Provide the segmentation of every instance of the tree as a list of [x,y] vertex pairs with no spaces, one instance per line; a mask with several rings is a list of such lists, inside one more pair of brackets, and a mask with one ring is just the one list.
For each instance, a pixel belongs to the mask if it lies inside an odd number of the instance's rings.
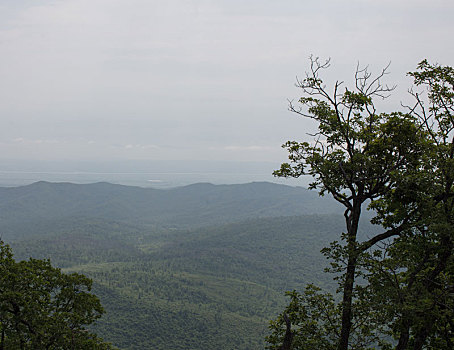
[[[366,268],[373,255],[371,251],[378,244],[400,235],[414,227],[418,215],[417,208],[409,204],[404,212],[395,211],[390,199],[411,174],[418,174],[425,165],[424,160],[430,146],[427,135],[412,110],[406,112],[378,113],[374,104],[377,98],[386,98],[394,88],[382,84],[381,80],[386,74],[386,68],[376,77],[372,77],[368,70],[357,68],[354,88],[343,88],[343,82],[336,81],[331,94],[320,77],[320,73],[329,66],[329,61],[322,62],[317,58],[311,58],[311,69],[304,79],[296,81],[304,96],[299,99],[300,106],[290,103],[290,111],[318,122],[318,130],[312,143],[289,141],[283,146],[288,150],[290,163],[284,163],[273,175],[285,177],[298,177],[302,175],[310,175],[315,179],[310,188],[319,190],[321,195],[329,194],[344,206],[345,232],[340,235],[340,240],[324,250],[325,255],[332,259],[331,271],[336,273],[342,301],[328,310],[320,310],[324,318],[315,322],[310,316],[318,307],[316,301],[324,296],[316,292],[305,292],[299,304],[305,312],[312,310],[307,319],[296,324],[301,328],[308,327],[312,321],[314,327],[327,329],[325,322],[337,322],[338,326],[329,327],[332,333],[330,348],[339,350],[362,349],[369,344],[381,342],[382,326],[390,315],[380,316],[370,304],[376,300],[367,285],[357,284],[357,277],[368,277]],[[384,224],[384,231],[362,241],[357,237],[362,212],[367,205],[378,212],[374,222]],[[316,335],[321,332],[312,332],[311,339],[316,345],[302,348],[321,348],[324,340]],[[387,219],[392,211],[392,220]]]
[[92,281],[83,275],[75,273],[69,274],[62,273],[60,269],[52,267],[49,260],[42,260],[32,259],[16,262],[9,246],[0,241],[0,349],[31,349],[35,350],[46,349],[112,349],[112,347],[87,330],[84,326],[91,324],[102,315],[103,309],[98,298],[94,294],[90,293]]
[[425,132],[430,145],[424,158],[424,166],[417,173],[409,174],[403,180],[400,189],[389,194],[378,208],[382,218],[381,223],[388,224],[401,220],[398,216],[389,214],[398,212],[405,215],[412,211],[417,214],[413,225],[401,234],[383,249],[380,259],[370,260],[368,280],[379,303],[387,308],[393,316],[390,325],[391,333],[398,342],[395,349],[421,349],[425,346],[434,349],[454,349],[454,184],[454,71],[452,67],[433,65],[424,60],[418,66],[418,70],[408,74],[415,79],[416,90],[410,91],[416,103],[407,109],[416,117],[421,127]]

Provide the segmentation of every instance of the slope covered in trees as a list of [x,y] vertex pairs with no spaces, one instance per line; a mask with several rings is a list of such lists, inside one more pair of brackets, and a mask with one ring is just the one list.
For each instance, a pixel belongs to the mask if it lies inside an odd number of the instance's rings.
[[[122,220],[113,220],[105,215],[112,203],[132,203],[133,197],[126,201],[118,194],[115,199],[106,200],[99,210],[85,198],[85,206],[91,210],[90,217],[81,216],[81,209],[74,209],[72,191],[85,186],[45,183],[30,187],[11,189],[19,193],[5,198],[4,203],[14,201],[25,210],[14,213],[16,221],[24,220],[22,226],[15,222],[1,221],[7,227],[15,227],[13,238],[9,240],[18,259],[47,258],[66,272],[77,272],[85,274],[94,280],[93,291],[101,300],[106,312],[93,328],[101,337],[123,349],[207,349],[263,349],[269,319],[275,316],[285,305],[284,290],[300,288],[307,282],[322,281],[329,288],[333,283],[321,274],[326,261],[319,253],[323,242],[334,238],[333,234],[342,229],[342,217],[316,213],[329,211],[333,204],[310,194],[307,190],[269,184],[253,184],[228,187],[202,184],[180,189],[185,193],[187,204],[212,196],[208,205],[199,205],[201,212],[191,208],[197,221],[190,217],[186,226],[182,215],[180,225],[170,227],[166,221],[151,221],[146,210],[143,218],[123,216]],[[102,197],[94,190],[106,186],[113,187],[113,193],[140,193],[142,189],[102,184],[89,186],[91,199]],[[210,211],[229,223],[213,225],[214,218],[204,212],[211,205]],[[281,203],[287,197],[303,204],[291,209]],[[283,209],[289,215],[301,210],[308,214],[301,216],[267,217],[282,215]],[[243,220],[247,206],[256,218]],[[40,213],[27,217],[35,206]],[[66,193],[66,209],[61,195],[56,193]],[[181,203],[183,195],[174,195]],[[45,208],[51,211],[47,217]],[[40,195],[33,193],[37,188]],[[48,189],[43,192],[42,185]]]
[[239,185],[224,185],[196,184],[184,187],[166,190],[160,190],[100,183],[85,185],[40,182],[27,186],[12,188],[0,188],[0,228],[4,237],[8,238],[20,235],[34,235],[49,229],[63,218],[94,218],[136,225],[147,225],[151,227],[180,228],[199,227],[212,224],[213,225],[260,217],[288,216],[315,213],[331,213],[337,210],[336,203],[327,199],[319,198],[317,194],[300,187],[292,187],[268,183],[254,183]]
[[58,268],[53,267],[48,260],[31,259],[16,262],[9,246],[0,240],[0,349],[60,350],[67,349],[113,349],[108,343],[104,343],[97,335],[88,331],[87,327],[100,317],[104,311],[98,298],[91,292],[92,282],[89,278],[77,273],[65,274]]

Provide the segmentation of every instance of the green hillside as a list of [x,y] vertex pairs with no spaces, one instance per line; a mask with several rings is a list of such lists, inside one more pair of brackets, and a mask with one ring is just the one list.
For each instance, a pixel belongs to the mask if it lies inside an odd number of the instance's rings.
[[52,221],[76,217],[89,219],[96,218],[119,222],[169,228],[183,228],[213,225],[260,217],[288,216],[317,213],[334,213],[338,207],[335,202],[325,198],[321,198],[315,193],[299,187],[292,187],[268,183],[254,183],[239,185],[222,185],[198,184],[167,190],[162,190],[100,183],[84,185],[60,183],[39,182],[28,186],[12,188],[0,188],[0,228],[3,235],[7,239],[22,235],[28,236],[37,234],[35,228],[37,224],[43,226]]
[[18,258],[33,256],[37,258],[49,258],[67,271],[82,272],[95,280],[95,291],[108,311],[96,327],[99,334],[116,345],[126,349],[204,349],[213,347],[219,349],[262,349],[268,320],[281,310],[284,303],[283,292],[288,289],[301,288],[304,283],[325,278],[321,272],[325,262],[319,251],[326,240],[331,238],[341,229],[342,219],[336,216],[311,216],[259,219],[196,230],[161,233],[142,233],[129,226],[106,222],[83,223],[79,228],[73,221],[71,232],[18,241],[11,244]]
[[[193,210],[198,221],[196,226],[193,217],[187,225],[173,226],[155,222],[146,217],[136,221],[124,215],[122,220],[108,219],[102,215],[111,209],[108,201],[100,211],[95,210],[94,200],[82,199],[92,211],[92,217],[69,215],[76,205],[67,200],[67,207],[60,203],[60,212],[52,212],[47,217],[44,209],[56,206],[51,200],[56,200],[55,192],[73,191],[73,186],[47,184],[38,185],[48,187],[49,199],[35,204],[36,194],[27,193],[27,203],[15,199],[26,211],[16,213],[15,220],[23,218],[23,230],[14,232],[15,239],[9,239],[17,258],[50,258],[53,264],[62,267],[67,271],[81,272],[94,279],[94,292],[100,297],[107,312],[94,328],[98,334],[106,340],[123,349],[263,349],[268,323],[285,305],[284,291],[302,288],[305,283],[316,281],[330,289],[332,282],[322,273],[326,262],[319,252],[325,243],[334,239],[343,228],[342,216],[315,214],[283,217],[279,202],[288,191],[294,191],[301,197],[300,189],[272,185],[266,194],[259,190],[262,186],[266,191],[268,184],[243,185],[236,193],[229,193],[227,188],[201,184],[181,189],[176,201],[191,203],[212,195],[212,212],[220,211],[228,206],[243,208],[245,212],[273,214],[271,208],[275,207],[276,217],[265,217],[244,220],[243,215],[232,209],[221,218],[219,224],[211,224],[214,219],[203,212],[207,206],[200,204],[198,211],[188,205],[187,210]],[[317,210],[321,205],[318,197],[305,197],[304,205]],[[27,220],[24,216],[34,205],[39,206],[38,213]],[[113,186],[114,191],[125,191],[124,187],[98,183],[96,187]],[[271,199],[260,207],[259,203],[268,196],[277,198],[276,203]],[[172,213],[183,222],[184,215]],[[12,197],[3,199],[3,203],[12,201]],[[125,203],[124,197],[118,197],[118,202]],[[247,195],[249,204],[242,203]],[[228,217],[231,223],[221,223]],[[133,187],[130,193],[141,190]]]

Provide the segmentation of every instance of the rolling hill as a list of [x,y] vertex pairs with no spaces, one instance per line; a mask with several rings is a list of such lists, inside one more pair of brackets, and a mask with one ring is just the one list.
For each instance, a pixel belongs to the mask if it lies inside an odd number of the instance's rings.
[[66,271],[81,272],[93,278],[95,293],[99,296],[107,312],[94,328],[100,335],[122,349],[263,349],[268,322],[285,306],[285,290],[302,289],[307,282],[315,282],[331,289],[334,283],[323,272],[326,261],[319,251],[342,232],[343,221],[336,204],[304,189],[266,183],[221,186],[198,184],[170,190],[157,190],[100,183],[89,185],[39,182],[29,186],[0,189],[0,228],[11,245],[17,259],[48,258]]

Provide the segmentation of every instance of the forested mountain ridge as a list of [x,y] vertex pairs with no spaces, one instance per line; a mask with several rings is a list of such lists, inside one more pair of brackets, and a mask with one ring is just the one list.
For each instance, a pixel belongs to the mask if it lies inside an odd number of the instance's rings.
[[342,216],[326,214],[335,211],[335,204],[305,189],[266,183],[220,186],[200,184],[169,190],[157,190],[100,183],[89,185],[39,182],[29,186],[0,189],[0,228],[12,247],[17,259],[50,258],[53,263],[68,272],[80,272],[94,279],[94,288],[107,312],[94,328],[101,337],[122,349],[263,349],[268,323],[285,305],[284,292],[314,281],[330,286],[333,282],[322,273],[326,261],[319,252],[326,242],[332,240],[342,229]]
[[[333,201],[320,197],[315,193],[300,187],[293,187],[268,183],[253,183],[237,185],[224,185],[196,184],[168,190],[160,190],[103,183],[83,185],[64,183],[38,182],[27,186],[8,188],[0,188],[0,229],[4,237],[8,238],[21,232],[25,234],[30,224],[45,223],[53,220],[72,217],[99,218],[137,224],[142,224],[180,228],[195,227],[232,222],[251,218],[300,215],[317,213],[322,214],[332,213],[336,211],[337,206]],[[31,230],[27,234],[34,234]]]

